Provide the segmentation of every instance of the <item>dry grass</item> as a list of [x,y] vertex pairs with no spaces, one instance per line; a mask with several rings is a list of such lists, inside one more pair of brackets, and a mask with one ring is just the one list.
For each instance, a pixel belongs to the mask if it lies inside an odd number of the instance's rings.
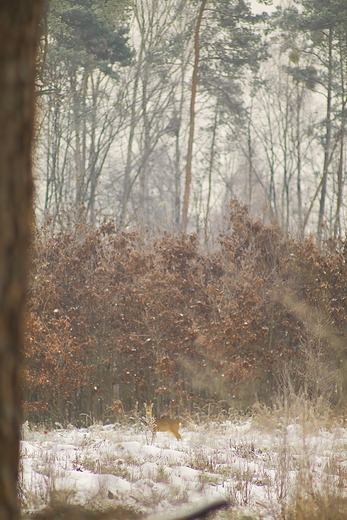
[[[211,419],[197,422],[186,420],[182,440],[174,448],[183,452],[186,458],[185,465],[196,473],[196,485],[203,490],[209,486],[222,486],[231,505],[230,509],[215,513],[216,519],[225,520],[330,520],[347,520],[347,468],[345,464],[346,448],[340,418],[330,410],[323,399],[318,398],[315,402],[309,401],[304,393],[296,394],[288,383],[284,396],[278,398],[273,409],[259,405],[254,406],[251,418],[219,422]],[[89,428],[90,436],[83,439],[83,450],[77,452],[75,463],[77,468],[88,469],[99,475],[106,473],[122,477],[129,482],[143,481],[145,486],[136,497],[139,508],[128,511],[138,517],[145,511],[155,510],[158,504],[164,499],[174,507],[178,504],[189,500],[191,482],[182,480],[178,485],[175,475],[176,459],[159,459],[138,457],[122,448],[125,432],[138,442],[146,440],[146,427],[129,430],[130,426],[104,430],[99,424]],[[62,503],[74,503],[74,492],[70,489],[57,491],[55,481],[61,475],[53,458],[48,454],[38,462],[41,473],[46,477],[41,489],[22,489],[23,508],[38,508],[45,504],[60,508]],[[321,467],[317,468],[314,441],[320,438],[321,431],[333,439],[334,449],[320,456]],[[96,461],[93,457],[92,441],[100,435],[113,445],[115,450],[101,452]],[[107,489],[100,489],[89,504],[91,510],[111,498],[107,493]],[[171,449],[172,438],[163,432],[158,441],[162,450]],[[87,512],[85,518],[77,509],[73,520],[95,519],[93,511]],[[261,500],[253,498],[258,489],[263,491]],[[28,437],[34,440],[35,432],[26,431]],[[111,518],[124,520],[129,517],[116,515]],[[54,516],[43,516],[36,519],[44,518],[56,520]],[[109,519],[107,510],[100,518]],[[62,515],[59,520],[70,518]],[[225,445],[229,434],[229,446]],[[238,437],[232,435],[239,430]],[[237,430],[237,423],[242,429]]]

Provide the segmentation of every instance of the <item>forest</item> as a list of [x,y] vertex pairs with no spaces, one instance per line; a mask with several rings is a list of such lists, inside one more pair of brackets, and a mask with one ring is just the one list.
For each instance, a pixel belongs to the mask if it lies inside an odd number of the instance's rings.
[[31,420],[80,424],[83,414],[105,422],[154,400],[157,413],[180,414],[212,406],[216,413],[231,409],[247,411],[257,402],[271,406],[279,393],[300,392],[313,402],[323,402],[332,409],[345,410],[347,397],[346,302],[347,255],[345,202],[346,142],[347,3],[343,0],[297,0],[276,3],[227,0],[49,0],[41,28],[37,75],[37,120],[34,158],[36,186],[35,231],[32,246],[26,348],[24,413]]

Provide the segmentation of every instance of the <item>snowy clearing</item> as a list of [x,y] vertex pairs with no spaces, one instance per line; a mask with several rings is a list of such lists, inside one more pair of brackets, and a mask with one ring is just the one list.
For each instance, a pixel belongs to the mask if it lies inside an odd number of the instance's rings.
[[216,518],[237,518],[241,515],[249,515],[253,518],[273,519],[285,517],[283,512],[292,509],[300,496],[305,501],[322,494],[345,501],[347,496],[347,429],[336,425],[329,429],[296,424],[258,425],[252,418],[240,421],[212,422],[201,424],[187,423],[181,428],[182,440],[178,441],[167,433],[158,433],[153,441],[144,424],[93,426],[81,429],[71,428],[48,431],[24,425],[23,430],[20,489],[24,511],[34,511],[54,502],[66,502],[102,508],[124,505],[140,515],[172,510],[183,503],[198,504],[206,500],[224,497],[230,502],[231,508],[216,513]]

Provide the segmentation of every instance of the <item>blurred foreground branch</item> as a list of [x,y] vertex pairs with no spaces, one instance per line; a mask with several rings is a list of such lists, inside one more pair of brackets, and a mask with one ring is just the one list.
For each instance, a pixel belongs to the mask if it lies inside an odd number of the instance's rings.
[[[42,511],[29,517],[23,516],[23,520],[30,518],[30,520],[134,520],[139,517],[132,511],[122,507],[99,512],[91,511],[79,506],[58,506],[56,507],[49,507]],[[229,507],[228,501],[224,499],[208,500],[202,504],[192,506],[187,504],[171,512],[162,512],[158,514],[142,517],[143,520],[192,520],[204,518],[210,513],[219,509]]]

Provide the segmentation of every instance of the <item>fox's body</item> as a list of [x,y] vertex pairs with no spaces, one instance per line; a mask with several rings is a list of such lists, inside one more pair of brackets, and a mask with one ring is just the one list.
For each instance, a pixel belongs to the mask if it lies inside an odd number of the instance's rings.
[[154,434],[157,432],[168,432],[174,435],[177,439],[181,439],[181,436],[179,432],[180,423],[179,419],[172,419],[168,417],[154,418],[152,414],[153,404],[147,405],[147,403],[144,403],[145,408],[146,412],[146,420],[147,424]]

